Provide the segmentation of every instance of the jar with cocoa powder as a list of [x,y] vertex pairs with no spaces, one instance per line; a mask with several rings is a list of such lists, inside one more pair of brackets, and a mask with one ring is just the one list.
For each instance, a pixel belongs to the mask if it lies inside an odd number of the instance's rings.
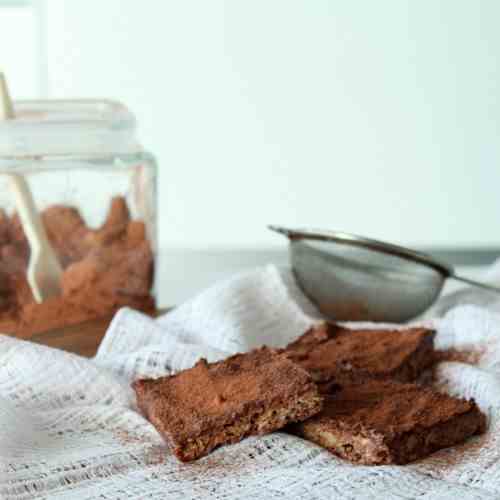
[[[120,307],[128,306],[145,311],[153,310],[156,304],[153,289],[156,241],[155,186],[156,166],[154,158],[142,149],[136,138],[136,123],[133,114],[121,103],[99,100],[54,100],[50,101],[19,101],[13,103],[13,118],[0,121],[0,332],[26,338],[36,333],[110,315]],[[16,202],[8,179],[13,173],[22,175],[29,187],[48,240],[61,266],[60,293],[40,302],[36,301],[27,276],[30,247],[16,209]]]

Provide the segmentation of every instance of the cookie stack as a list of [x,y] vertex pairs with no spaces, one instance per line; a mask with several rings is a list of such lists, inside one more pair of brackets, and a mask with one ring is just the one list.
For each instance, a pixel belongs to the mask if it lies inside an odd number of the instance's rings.
[[359,464],[404,464],[425,456],[439,449],[457,444],[485,429],[486,419],[472,399],[468,401],[437,392],[416,382],[420,375],[433,364],[435,331],[421,328],[398,330],[353,330],[329,323],[322,323],[308,331],[284,349],[262,348],[210,364],[202,359],[192,368],[167,377],[139,380],[133,383],[139,408],[157,429],[180,460],[186,462],[198,459],[220,445],[237,442],[247,436],[269,433],[282,428],[323,446],[338,456]]

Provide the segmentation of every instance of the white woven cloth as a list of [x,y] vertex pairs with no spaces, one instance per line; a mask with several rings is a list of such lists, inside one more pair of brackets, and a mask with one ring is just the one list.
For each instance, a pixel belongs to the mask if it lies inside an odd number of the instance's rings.
[[[492,302],[470,292],[460,293],[437,306],[435,312],[448,310],[442,318],[423,320],[438,329],[437,347],[464,349],[472,347],[482,353],[476,366],[455,362],[442,363],[437,370],[439,385],[453,394],[474,398],[489,417],[489,431],[483,436],[473,438],[463,445],[442,451],[412,465],[374,467],[354,466],[332,455],[318,446],[284,433],[246,439],[238,444],[220,448],[207,457],[189,465],[180,464],[170,453],[153,427],[137,412],[130,382],[137,377],[162,375],[191,366],[200,356],[213,360],[263,344],[283,346],[303,332],[317,317],[315,310],[295,286],[288,271],[269,266],[239,276],[211,288],[169,314],[155,321],[131,310],[123,310],[117,314],[95,358],[91,360],[5,336],[0,336],[0,499],[134,499],[247,498],[256,499],[407,498],[500,499],[500,325],[499,302]],[[490,278],[498,280],[499,265],[492,270]]]

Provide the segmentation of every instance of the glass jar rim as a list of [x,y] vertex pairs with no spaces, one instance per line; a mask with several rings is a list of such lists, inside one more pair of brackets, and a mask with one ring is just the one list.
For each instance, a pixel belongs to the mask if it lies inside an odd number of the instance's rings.
[[135,117],[126,106],[117,101],[101,99],[87,99],[61,100],[31,100],[15,101],[13,105],[15,118],[0,122],[0,156],[19,156],[81,153],[92,151],[105,153],[112,151],[125,152],[139,149],[135,138],[136,122]]
[[53,128],[62,126],[85,127],[98,127],[106,129],[134,129],[136,124],[135,118],[128,108],[118,101],[106,99],[52,99],[48,100],[18,100],[13,102],[15,119],[0,121],[0,133],[8,129],[25,128],[31,126]]

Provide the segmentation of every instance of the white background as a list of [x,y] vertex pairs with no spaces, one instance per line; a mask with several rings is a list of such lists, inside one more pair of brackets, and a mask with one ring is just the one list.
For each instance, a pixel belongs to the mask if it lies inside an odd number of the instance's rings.
[[500,2],[493,0],[225,0],[84,0],[49,0],[36,2],[23,31],[4,32],[5,10],[0,10],[0,56],[11,79],[13,97],[108,97],[123,100],[138,116],[142,143],[156,154],[160,164],[161,247],[196,249],[267,248],[283,243],[263,228],[268,223],[336,228],[413,245],[436,246],[491,246],[500,244],[500,126]]

